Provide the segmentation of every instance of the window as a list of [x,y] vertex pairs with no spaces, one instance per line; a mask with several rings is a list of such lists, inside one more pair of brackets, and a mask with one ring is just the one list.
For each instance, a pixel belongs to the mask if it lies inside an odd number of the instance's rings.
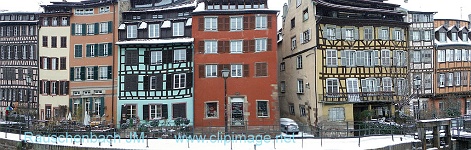
[[126,117],[127,118],[135,118],[137,113],[137,107],[136,105],[132,105],[126,104],[125,107],[126,112],[125,110],[126,114],[127,112]]
[[186,86],[186,74],[184,73],[180,74],[174,74],[174,89],[178,89],[185,88]]
[[285,81],[281,81],[280,84],[280,92],[283,93],[286,91],[286,85]]
[[173,23],[173,36],[183,36],[184,34],[184,22],[176,22],[178,23]]
[[439,75],[439,87],[445,87],[445,74],[441,73]]
[[128,25],[127,28],[127,38],[137,38],[137,25]]
[[162,62],[162,51],[151,51],[151,63],[152,65],[161,64]]
[[413,39],[411,40],[416,41],[420,41],[420,32],[418,31],[413,31],[412,34]]
[[382,29],[381,27],[380,34],[380,39],[383,40],[389,40],[389,29],[387,27],[383,27]]
[[383,91],[390,92],[394,91],[393,90],[392,78],[388,77],[384,77],[382,80]]
[[454,80],[453,75],[455,73],[449,72],[451,73],[447,73],[447,78],[446,82],[447,86],[453,86],[453,78]]
[[455,86],[460,86],[461,84],[461,72],[454,72],[454,76]]
[[87,47],[87,54],[86,52],[87,57],[95,57],[95,51],[96,49],[95,44],[88,44],[86,45]]
[[81,67],[75,67],[74,70],[74,81],[80,81],[81,79]]
[[453,57],[454,53],[454,50],[447,49],[446,52],[446,60],[447,62],[451,62],[454,61],[454,55]]
[[446,33],[444,32],[440,32],[439,35],[439,41],[442,42],[446,42]]
[[205,46],[205,53],[208,54],[212,54],[217,53],[218,42],[215,40],[206,40],[205,42],[204,40]]
[[285,71],[285,62],[281,62],[280,65],[280,71]]
[[256,18],[255,29],[266,29],[267,27],[267,16],[265,15],[256,15]]
[[57,37],[55,36],[51,36],[51,48],[57,48]]
[[297,45],[296,41],[296,37],[292,37],[291,40],[291,50],[297,49],[296,48],[296,43]]
[[108,6],[104,7],[100,7],[99,13],[106,13],[110,11],[110,7]]
[[405,89],[406,82],[404,78],[397,78],[399,79],[395,79],[397,80],[396,83],[397,94],[400,95],[405,95],[405,94],[407,90],[408,89]]
[[48,47],[48,37],[47,36],[43,36],[42,38],[43,42],[42,40],[42,46],[44,47]]
[[461,61],[461,50],[459,49],[455,49],[454,52],[454,56],[455,56],[454,60],[457,61]]
[[311,29],[309,29],[307,30],[302,33],[301,32],[300,38],[300,42],[301,44],[308,43],[311,39]]
[[217,65],[207,65],[205,66],[206,72],[206,77],[217,77]]
[[57,87],[57,82],[53,81],[50,82],[51,86],[51,95],[57,95],[56,91]]
[[94,114],[95,114],[99,115],[103,113],[101,111],[100,113],[101,105],[101,101],[98,101],[98,99],[95,99],[94,103],[94,107],[95,111],[94,109]]
[[264,100],[257,100],[257,117],[269,117],[269,112],[268,101]]
[[354,30],[355,29],[348,28],[346,29],[345,30],[345,40],[354,40],[354,34],[353,36]]
[[174,62],[186,62],[186,49],[176,49],[178,50],[174,50]]
[[291,21],[291,29],[294,29],[295,27],[295,18],[292,18]]
[[468,71],[462,71],[460,76],[462,80],[461,83],[461,85],[467,86],[468,84],[469,86],[468,81]]
[[444,111],[444,109],[445,111],[444,102],[439,102],[439,110]]
[[436,50],[438,51],[437,54],[438,55],[437,58],[438,60],[436,61],[441,62],[445,62],[445,58],[446,54],[445,56],[445,50]]
[[[366,50],[368,51],[364,51],[364,66],[371,67],[372,67],[379,64],[378,62],[379,60],[378,55],[378,51],[376,50]],[[356,53],[357,53],[361,51],[357,51]],[[354,64],[357,65],[359,64]],[[358,54],[357,55],[358,57]]]
[[308,9],[305,9],[303,12],[303,21],[305,21],[309,19],[309,16]]
[[431,40],[431,36],[432,32],[429,30],[425,30],[424,33],[424,40],[426,41],[430,41]]
[[61,42],[60,40],[61,44],[61,48],[67,48],[67,37],[61,37]]
[[43,18],[43,24],[44,26],[48,26],[48,18],[44,17],[46,18]]
[[469,58],[468,53],[469,55],[468,50],[462,49],[461,52],[461,58],[462,56],[461,60],[464,61],[468,61],[468,56]]
[[412,55],[413,59],[412,59],[414,63],[420,63],[421,61],[421,51],[415,50],[417,51],[412,51]]
[[329,111],[329,121],[344,121],[345,119],[345,113],[344,108],[340,107],[333,107],[335,108],[330,108]]
[[42,93],[47,94],[49,90],[48,85],[48,81],[39,81],[43,83],[42,86]]
[[239,64],[234,64],[236,65],[231,65],[231,77],[242,77],[243,65]]
[[177,104],[172,104],[172,110],[173,110],[172,114],[173,118],[179,118],[177,117],[186,118],[186,112],[187,108],[186,107],[186,103],[181,103]]
[[134,20],[138,20],[141,19],[141,16],[137,15],[136,16],[132,16],[133,21]]
[[299,107],[300,115],[301,117],[306,116],[306,110],[305,105],[301,105],[300,103]]
[[57,70],[57,69],[58,65],[57,67],[58,61],[57,63],[57,58],[50,58],[51,60],[51,68],[49,69],[53,70]]
[[206,102],[205,105],[205,113],[206,111],[205,116],[207,118],[217,118],[218,116],[218,102]]
[[296,7],[298,7],[302,4],[302,0],[296,0]]
[[239,16],[235,17],[230,17],[230,31],[239,31],[243,30],[243,17]]
[[327,66],[336,67],[338,65],[338,61],[337,50],[329,49],[326,52],[326,64]]
[[74,54],[74,55],[77,59],[77,57],[82,57],[82,45],[75,45]]
[[329,95],[334,95],[339,93],[339,80],[336,78],[330,78],[326,79],[326,93]]
[[351,67],[355,66],[355,51],[353,50],[344,50],[342,51],[341,52],[341,61],[343,66],[346,66]]
[[267,63],[262,62],[260,63],[255,63],[256,75],[257,77],[268,76]]
[[261,38],[263,39],[255,39],[255,43],[256,45],[255,50],[256,52],[267,51],[267,39],[265,38]]
[[66,17],[62,17],[61,25],[63,26],[67,26],[68,24],[68,18]]
[[431,63],[432,61],[432,50],[427,49],[425,50],[420,51],[422,52],[422,57],[421,55],[422,61],[422,62],[427,63]]
[[43,57],[43,67],[42,65],[43,69],[47,69],[45,70],[49,69],[48,66],[48,62],[49,62],[47,57]]
[[462,41],[467,42],[468,40],[468,34],[466,33],[462,33]]
[[457,33],[456,32],[452,32],[451,35],[451,41],[456,42],[457,40]]
[[396,30],[395,29],[394,34],[395,39],[393,40],[400,41],[402,40],[402,34],[401,30]]
[[108,66],[101,66],[97,69],[99,69],[99,79],[102,80],[107,80],[108,78]]
[[75,35],[82,35],[83,34],[82,31],[83,33],[82,26],[81,24],[80,24],[75,24]]
[[365,79],[361,79],[362,92],[378,92],[379,90],[379,79],[373,78],[367,78]]
[[231,40],[230,43],[230,53],[242,53],[243,43],[243,41],[241,40]]
[[86,67],[87,73],[87,80],[94,80],[94,67]]
[[205,31],[217,31],[218,29],[218,25],[217,27],[218,22],[218,18],[216,17],[205,17],[204,20],[205,21],[204,28]]
[[391,57],[390,50],[381,50],[381,65],[384,66],[391,66]]
[[149,38],[156,38],[160,37],[160,25],[158,24],[150,24],[149,27]]
[[336,38],[336,28],[331,26],[328,26],[326,30],[326,34],[325,32],[326,35],[328,40],[335,40]]
[[304,93],[304,84],[302,79],[298,79],[297,82],[297,93],[300,94]]
[[94,30],[95,24],[87,24],[87,34],[90,34],[88,35],[93,34],[95,33],[95,28]]
[[294,104],[293,103],[289,103],[289,104],[288,108],[289,106],[289,111],[290,115],[295,115]]
[[52,20],[52,26],[57,26],[58,24],[58,22],[57,17],[53,17]]
[[302,55],[298,55],[296,61],[296,69],[302,69],[303,64],[302,59]]
[[396,50],[392,52],[394,52],[394,57],[393,62],[395,66],[406,66],[406,56],[404,51],[400,50]]
[[108,22],[101,22],[99,25],[100,33],[108,33]]

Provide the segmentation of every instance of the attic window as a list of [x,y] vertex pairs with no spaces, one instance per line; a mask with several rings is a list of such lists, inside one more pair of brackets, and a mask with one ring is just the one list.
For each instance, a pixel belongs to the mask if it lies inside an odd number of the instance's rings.
[[132,19],[134,20],[138,20],[142,18],[139,16],[133,16]]

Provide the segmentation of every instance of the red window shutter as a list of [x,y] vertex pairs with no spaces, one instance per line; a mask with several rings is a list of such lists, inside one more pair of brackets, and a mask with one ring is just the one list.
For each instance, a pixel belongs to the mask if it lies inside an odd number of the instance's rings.
[[267,67],[267,63],[261,63],[261,75],[264,76],[268,76],[268,74],[267,71],[268,73]]
[[59,70],[59,60],[60,62],[59,58],[54,58],[56,61],[56,66],[55,70]]
[[267,28],[270,29],[272,28],[272,16],[270,15],[268,16],[267,17]]
[[272,39],[268,38],[267,41],[267,51],[272,51]]
[[48,67],[47,65],[48,68],[46,69],[50,69],[48,70],[52,69],[52,58],[47,58],[48,62]]
[[230,53],[230,41],[224,41],[224,49],[225,53]]
[[255,40],[250,40],[249,43],[249,52],[255,52]]
[[250,29],[249,22],[249,17],[248,16],[244,16],[243,19],[243,29],[245,30],[249,30]]
[[200,31],[204,31],[204,17],[202,17],[198,19],[198,30]]
[[225,31],[224,20],[225,22],[224,18],[218,19],[220,18],[217,19],[218,29],[220,31]]
[[243,53],[248,53],[249,51],[249,40],[244,40],[243,43]]
[[205,44],[204,46],[205,42],[203,41],[199,41],[198,51],[200,54],[204,53],[204,52]]
[[244,64],[243,67],[243,76],[245,77],[249,77],[249,64]]
[[39,69],[40,67],[40,69],[44,69],[43,66],[43,57],[40,57],[40,62],[39,60],[40,63]]
[[222,72],[221,72],[224,67],[224,65],[222,64],[218,64],[217,69],[218,70],[217,75],[219,77],[221,77]]
[[225,22],[224,20],[225,31],[229,31],[230,29],[230,19],[231,18],[228,17],[224,18]]
[[225,52],[224,47],[224,41],[218,41],[218,48],[217,52],[220,53],[224,53]]
[[204,78],[205,76],[205,65],[200,65],[198,66],[199,70],[198,73],[199,71],[199,78]]
[[255,29],[256,19],[256,17],[254,16],[250,16],[249,22],[250,28],[251,30]]

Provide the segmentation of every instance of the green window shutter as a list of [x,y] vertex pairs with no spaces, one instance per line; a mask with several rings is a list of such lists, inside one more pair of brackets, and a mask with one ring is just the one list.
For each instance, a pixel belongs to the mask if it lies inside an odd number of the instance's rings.
[[[72,113],[73,109],[73,99],[69,99],[69,111],[67,112]],[[67,114],[68,116],[68,113]],[[71,113],[71,115],[72,115],[72,114]]]
[[87,35],[87,25],[86,24],[82,24],[82,34],[83,36]]
[[162,104],[162,118],[164,119],[168,119],[169,118],[168,115],[168,108],[167,104]]
[[74,81],[74,69],[72,66],[70,69],[70,81]]
[[86,57],[91,57],[91,53],[90,55],[91,51],[91,46],[92,45],[88,44],[86,46]]
[[98,80],[98,75],[99,77],[98,72],[98,66],[94,66],[93,68],[94,74],[94,80]]
[[93,103],[93,98],[90,97],[89,100],[90,104],[89,105],[89,110],[88,114],[91,116],[92,116],[91,113],[92,110],[93,112],[94,101]]
[[85,75],[86,71],[86,67],[81,67],[80,74],[82,82],[83,81],[86,79],[86,73]]
[[112,26],[113,28],[113,24],[112,21],[109,21],[108,24],[108,33],[112,33],[113,31],[111,30],[113,30]]
[[100,105],[101,103],[100,108],[100,115],[99,113],[100,117],[103,116],[104,112],[104,105],[105,107],[104,97],[101,97],[100,100]]
[[[85,108],[83,107],[83,99],[82,98],[79,99],[79,105],[82,109],[81,109],[81,112],[77,112],[77,115],[79,113],[83,114],[83,112],[84,112]],[[82,115],[83,116],[83,115]],[[83,118],[83,117],[82,118]]]
[[104,51],[103,48],[104,50],[103,45],[105,44],[98,44],[98,53],[97,51],[99,57],[100,56],[104,56],[103,51]]
[[113,44],[112,43],[108,43],[108,56],[112,56],[113,50]]
[[82,52],[83,54],[82,45],[78,45],[78,57],[82,57],[83,56]]
[[74,48],[74,56],[76,57],[80,57],[79,54],[79,50],[78,52],[79,48],[79,45],[75,45]]
[[97,55],[98,48],[99,44],[94,44],[94,50],[93,48],[94,53],[94,57],[98,56]]
[[71,24],[71,35],[75,35],[75,24]]
[[114,78],[113,77],[112,75],[114,74],[112,74],[113,70],[112,66],[108,66],[107,68],[108,74],[107,78],[110,79]]
[[99,34],[99,23],[95,23],[94,32],[94,34]]

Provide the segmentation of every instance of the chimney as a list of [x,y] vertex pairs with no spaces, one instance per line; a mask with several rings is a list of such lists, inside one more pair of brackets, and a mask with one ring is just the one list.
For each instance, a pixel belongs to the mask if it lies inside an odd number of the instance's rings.
[[286,2],[283,7],[283,11],[282,18],[285,18],[287,14],[288,8],[288,6]]
[[62,0],[62,2],[67,2],[67,0]]

